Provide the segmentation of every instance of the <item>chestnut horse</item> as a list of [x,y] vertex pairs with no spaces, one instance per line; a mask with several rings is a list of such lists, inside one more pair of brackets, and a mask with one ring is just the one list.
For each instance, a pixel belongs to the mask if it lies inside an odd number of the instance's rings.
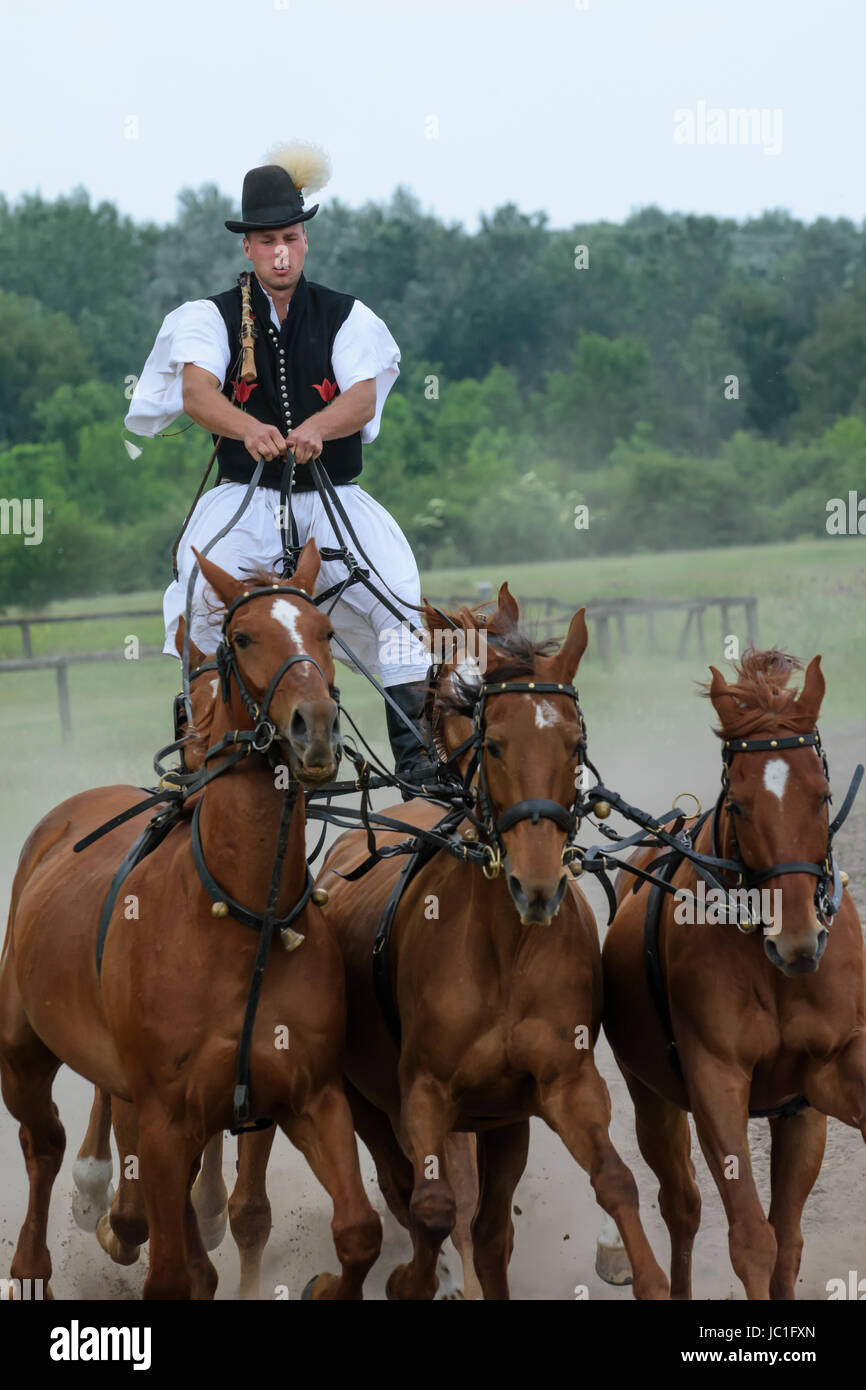
[[[113,786],[73,796],[41,821],[24,846],[13,887],[11,913],[0,970],[0,1075],[6,1105],[18,1121],[30,1185],[30,1202],[10,1270],[13,1278],[51,1278],[46,1232],[50,1192],[63,1155],[65,1136],[50,1094],[54,1076],[63,1061],[120,1102],[126,1128],[121,1153],[139,1155],[147,1229],[118,1233],[133,1244],[150,1235],[150,1266],[144,1292],[147,1298],[211,1297],[217,1276],[203,1249],[189,1194],[206,1140],[232,1122],[236,1059],[257,944],[256,932],[213,909],[190,852],[190,829],[182,820],[128,876],[109,924],[100,979],[97,967],[97,924],[114,872],[139,830],[134,821],[118,826],[78,855],[72,847],[86,832],[140,800],[138,789]],[[290,955],[275,944],[266,961],[250,1057],[250,1117],[273,1118],[303,1153],[334,1201],[333,1233],[342,1272],[313,1280],[312,1298],[357,1298],[381,1244],[381,1225],[363,1190],[354,1131],[340,1076],[345,1023],[345,977],[334,933],[318,907],[310,902],[295,923],[302,937]],[[312,541],[301,554],[291,588],[272,577],[271,593],[249,588],[205,559],[201,570],[230,614],[226,627],[227,687],[214,709],[211,733],[214,744],[263,727],[249,712],[262,706],[294,780],[313,785],[335,776],[339,740],[327,617],[304,596],[313,592],[321,560]],[[267,757],[254,753],[209,783],[199,801],[202,857],[228,900],[264,912],[284,803]],[[304,797],[296,797],[274,911],[285,918],[305,891]]]
[[[760,932],[748,921],[745,932],[733,922],[689,924],[670,896],[661,901],[659,957],[671,1028],[664,1027],[644,969],[648,886],[633,894],[629,874],[623,873],[617,914],[604,943],[605,1029],[634,1101],[639,1149],[659,1180],[659,1205],[671,1237],[671,1297],[691,1297],[691,1254],[702,1206],[690,1156],[688,1110],[727,1213],[731,1262],[750,1299],[793,1299],[802,1250],[801,1212],[822,1164],[828,1114],[866,1134],[866,989],[862,933],[855,905],[839,883],[835,903],[827,900],[833,872],[826,766],[816,728],[825,685],[818,656],[809,663],[799,695],[789,688],[790,675],[801,663],[776,651],[745,653],[732,685],[713,667],[708,693],[719,719],[725,767],[723,790],[713,817],[705,818],[694,841],[697,850],[747,865],[744,878],[781,892],[781,910]],[[756,1192],[747,1139],[749,1111],[770,1117],[772,1197],[768,1220]],[[697,874],[686,858],[670,879],[679,890],[695,891]],[[659,851],[641,851],[633,861],[645,867]]]
[[[464,650],[477,651],[477,631],[487,629],[487,672],[470,658],[447,660],[440,669],[432,715],[437,746],[465,773],[474,759],[472,787],[490,857],[486,873],[445,851],[434,855],[411,877],[396,910],[390,949],[390,982],[401,1033],[399,1046],[387,1027],[370,969],[377,928],[403,864],[397,856],[381,860],[355,882],[343,879],[368,856],[364,832],[348,832],[333,846],[318,881],[329,892],[328,917],[338,937],[346,965],[349,1008],[345,1070],[356,1129],[376,1161],[381,1187],[413,1237],[413,1261],[392,1271],[387,1288],[392,1299],[429,1299],[436,1293],[436,1256],[455,1223],[456,1206],[445,1163],[445,1141],[452,1130],[476,1134],[480,1192],[472,1227],[475,1266],[485,1299],[508,1298],[508,1266],[513,1245],[512,1196],[527,1159],[530,1116],[543,1117],[590,1176],[597,1200],[616,1221],[631,1259],[637,1298],[665,1298],[669,1289],[639,1223],[637,1186],[609,1139],[610,1098],[592,1057],[602,1006],[600,949],[593,912],[564,867],[570,815],[585,738],[572,681],[588,640],[583,608],[574,615],[561,650],[550,656],[550,644],[534,644],[517,628],[518,606],[503,584],[495,614],[442,615],[427,605],[424,618],[431,632],[456,625]],[[392,813],[419,827],[433,827],[441,809],[416,800]],[[375,835],[379,849],[405,838],[399,831]],[[480,832],[466,819],[463,837],[472,844]],[[456,752],[477,731],[477,745]]]

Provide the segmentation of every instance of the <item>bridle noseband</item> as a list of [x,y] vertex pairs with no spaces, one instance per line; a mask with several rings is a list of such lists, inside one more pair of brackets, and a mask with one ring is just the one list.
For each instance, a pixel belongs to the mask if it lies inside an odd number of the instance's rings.
[[[823,862],[793,861],[776,864],[762,870],[751,870],[745,863],[737,840],[735,816],[729,812],[730,829],[735,861],[727,867],[738,874],[737,887],[754,888],[770,879],[796,873],[812,874],[818,881],[815,894],[815,905],[819,920],[824,927],[829,927],[841,905],[845,882],[833,855],[833,838],[847,817],[857,793],[864,771],[862,763],[855,770],[841,809],[833,821],[828,823],[827,851]],[[827,758],[817,728],[813,733],[771,738],[725,739],[722,750],[722,788],[713,813],[711,830],[713,855],[718,855],[720,817],[730,790],[729,770],[733,758],[741,753],[779,751],[796,748],[812,747],[820,759],[828,788],[830,783]]]

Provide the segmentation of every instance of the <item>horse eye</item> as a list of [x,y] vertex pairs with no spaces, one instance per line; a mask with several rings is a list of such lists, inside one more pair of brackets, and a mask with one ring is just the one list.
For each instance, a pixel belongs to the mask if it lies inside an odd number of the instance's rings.
[[738,816],[742,816],[742,809],[738,803],[729,800],[726,804],[726,810],[730,813]]
[[243,632],[234,633],[233,639],[232,639],[235,646],[242,649],[249,647],[251,645],[252,639],[249,635]]
[[499,744],[494,741],[488,741],[487,748],[491,756],[497,759],[501,759],[501,748]]

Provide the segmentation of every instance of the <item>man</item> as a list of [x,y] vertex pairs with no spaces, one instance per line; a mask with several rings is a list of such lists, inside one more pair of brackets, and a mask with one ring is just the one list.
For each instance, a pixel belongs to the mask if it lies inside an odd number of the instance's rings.
[[[305,465],[316,457],[335,486],[363,550],[393,593],[408,605],[420,602],[420,580],[410,546],[394,519],[355,481],[362,470],[362,444],[375,440],[385,400],[398,374],[399,349],[384,323],[356,298],[307,281],[302,271],[308,246],[304,224],[317,213],[318,203],[305,211],[302,193],[321,189],[330,172],[326,158],[313,147],[293,144],[271,153],[272,162],[247,172],[243,185],[241,221],[226,221],[229,231],[242,233],[244,254],[253,267],[250,285],[255,331],[256,383],[248,388],[240,380],[241,289],[237,287],[203,300],[187,302],[167,315],[136,387],[125,423],[132,432],[153,436],[184,411],[219,440],[217,485],[198,501],[178,549],[177,578],[164,595],[165,651],[175,656],[175,631],[185,607],[194,547],[200,550],[224,527],[239,506],[259,457],[265,461],[261,480],[243,517],[208,553],[211,560],[240,577],[257,566],[276,567],[281,555],[279,483],[289,448],[295,459],[292,512],[300,545],[313,536],[320,548],[339,544]],[[388,693],[413,723],[420,724],[429,656],[416,638],[394,640],[398,619],[360,583],[355,583],[330,610],[334,629],[381,680]],[[413,785],[432,779],[433,769],[403,720],[386,704],[388,730],[397,773]],[[220,625],[209,609],[200,575],[195,582],[191,638],[201,650],[214,650]],[[323,562],[317,588],[322,591],[347,575],[341,561]],[[418,623],[417,614],[408,606],[405,615]]]

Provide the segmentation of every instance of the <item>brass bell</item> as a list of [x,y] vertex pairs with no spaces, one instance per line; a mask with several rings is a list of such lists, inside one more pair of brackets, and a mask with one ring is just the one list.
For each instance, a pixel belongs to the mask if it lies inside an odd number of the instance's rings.
[[329,895],[328,891],[321,888],[317,888],[313,890],[311,897],[312,902],[318,906],[323,906],[327,904],[329,900]]
[[843,888],[848,886],[849,880],[849,876],[847,872],[843,870],[840,870],[840,880]]
[[611,813],[611,806],[609,802],[605,800],[599,800],[593,804],[592,813],[599,819],[607,819]]
[[470,826],[463,833],[462,839],[467,842],[476,842],[478,839],[478,832],[474,827]]
[[584,872],[584,868],[582,863],[578,861],[573,861],[570,866],[571,873],[574,877],[578,877],[582,876]]
[[211,915],[216,918],[226,918],[229,914],[229,908],[227,903],[223,901],[216,901],[212,903],[211,911]]
[[290,927],[285,927],[280,932],[282,943],[287,952],[291,953],[301,945],[302,945],[305,939],[304,935],[296,932]]

